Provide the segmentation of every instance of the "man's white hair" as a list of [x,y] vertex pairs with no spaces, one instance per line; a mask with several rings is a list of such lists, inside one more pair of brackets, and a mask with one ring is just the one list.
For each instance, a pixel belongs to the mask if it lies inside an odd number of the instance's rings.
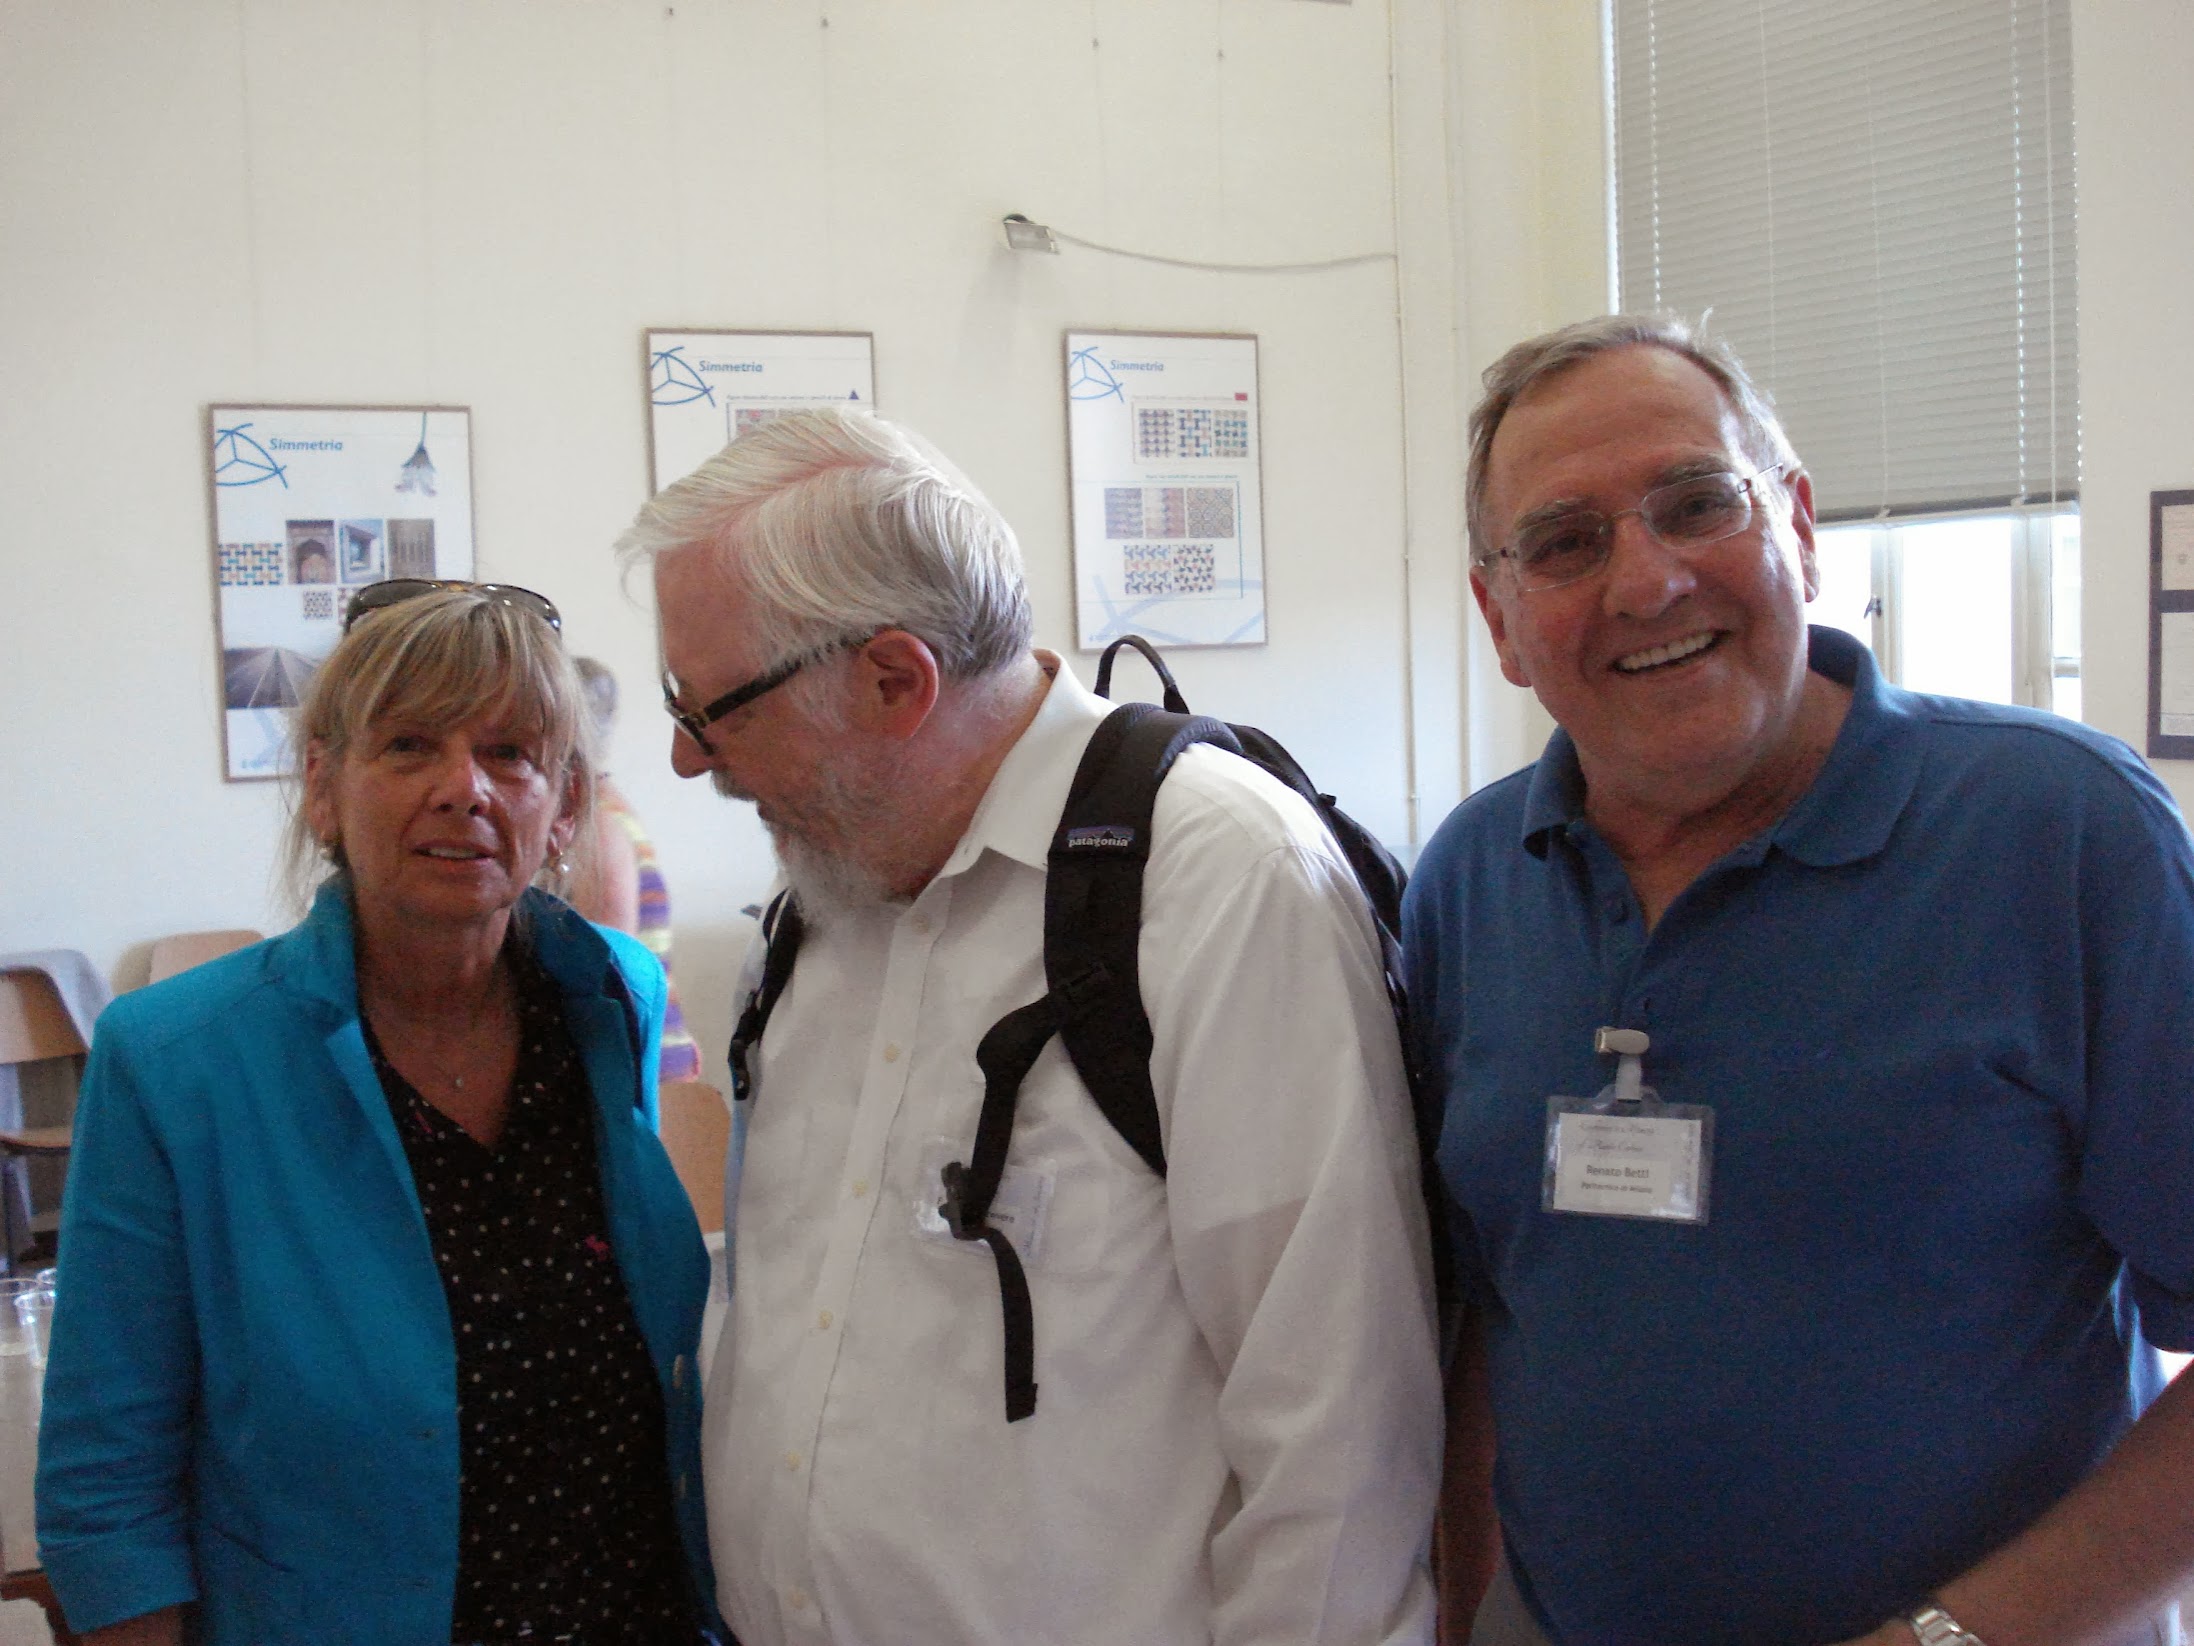
[[907,630],[928,644],[948,681],[981,680],[1028,654],[1034,624],[1017,541],[995,506],[939,453],[910,432],[864,411],[827,406],[783,414],[752,429],[650,501],[618,541],[617,552],[628,567],[670,552],[706,548],[750,605],[751,639],[764,656],[781,662],[890,627]]

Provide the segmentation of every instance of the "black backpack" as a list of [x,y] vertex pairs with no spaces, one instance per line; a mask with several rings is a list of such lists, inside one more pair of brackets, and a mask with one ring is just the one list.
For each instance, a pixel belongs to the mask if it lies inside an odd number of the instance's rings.
[[[1450,1308],[1443,1191],[1434,1157],[1441,1116],[1441,1100],[1414,1066],[1399,965],[1399,911],[1406,875],[1389,851],[1313,783],[1279,742],[1260,730],[1192,714],[1164,663],[1149,642],[1132,634],[1112,643],[1099,660],[1095,694],[1108,698],[1113,659],[1123,645],[1143,654],[1162,682],[1164,706],[1123,703],[1100,724],[1081,759],[1049,851],[1045,892],[1044,956],[1048,993],[994,1023],[976,1049],[986,1088],[970,1158],[944,1168],[940,1212],[956,1238],[988,1243],[997,1265],[1003,1311],[1007,1421],[1028,1417],[1035,1409],[1032,1305],[1020,1258],[1007,1236],[986,1221],[1005,1169],[1020,1084],[1049,1039],[1056,1033],[1099,1108],[1124,1140],[1161,1177],[1166,1171],[1157,1104],[1149,1073],[1153,1037],[1139,990],[1138,958],[1143,882],[1158,788],[1180,752],[1196,743],[1212,744],[1247,759],[1313,805],[1363,890],[1377,929],[1388,995],[1403,1049],[1423,1170],[1444,1336]],[[735,1102],[752,1095],[748,1060],[791,973],[804,926],[796,904],[781,892],[764,916],[764,971],[738,1019],[729,1052]]]

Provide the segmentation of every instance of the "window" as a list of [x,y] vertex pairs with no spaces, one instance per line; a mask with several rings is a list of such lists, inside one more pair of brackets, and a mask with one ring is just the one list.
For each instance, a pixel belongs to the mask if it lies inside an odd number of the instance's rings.
[[1809,612],[1813,621],[1842,628],[1870,646],[1887,677],[1914,690],[2052,709],[2075,719],[2080,715],[2079,516],[2073,512],[2030,510],[1824,527],[1816,535],[1822,591]]
[[1607,0],[1617,264],[1622,307],[1706,312],[1773,397],[1815,486],[1824,588],[1813,617],[1848,629],[1872,645],[1889,678],[1916,688],[2079,712],[2077,340],[2068,0]]

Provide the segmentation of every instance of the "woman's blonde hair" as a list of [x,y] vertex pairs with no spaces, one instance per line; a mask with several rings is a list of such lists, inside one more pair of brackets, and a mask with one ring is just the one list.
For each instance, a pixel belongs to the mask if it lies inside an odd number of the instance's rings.
[[[305,756],[317,746],[326,765],[342,761],[358,738],[377,721],[396,717],[436,729],[456,726],[483,714],[506,716],[542,741],[544,770],[575,821],[567,858],[582,858],[588,848],[598,757],[581,680],[555,629],[536,612],[474,589],[452,586],[361,615],[312,677],[294,717],[281,878],[299,908],[307,906],[325,879],[348,872],[339,841],[325,849],[310,825]],[[580,872],[583,864],[549,862],[535,881],[555,891]]]

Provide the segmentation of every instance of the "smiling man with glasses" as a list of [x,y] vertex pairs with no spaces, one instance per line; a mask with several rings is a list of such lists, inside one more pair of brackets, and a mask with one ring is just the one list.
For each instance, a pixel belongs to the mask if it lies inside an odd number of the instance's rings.
[[2194,1380],[2160,1396],[2155,1345],[2194,1346],[2194,854],[2167,793],[2124,745],[2043,713],[1915,695],[1887,685],[1857,641],[1804,622],[1816,585],[1811,484],[1768,404],[1729,352],[1673,320],[1610,316],[1521,344],[1488,371],[1466,478],[1474,589],[1508,680],[1533,690],[1559,727],[1536,765],[1471,797],[1426,846],[1405,903],[1405,964],[1423,1064],[1448,1086],[1440,1168],[1461,1207],[1455,1260],[1474,1307],[1453,1371],[1447,1572],[1499,1571],[1477,1617],[1477,1644],[1871,1642],[1878,1646],[2091,1646],[2176,1639],[2172,1599],[2194,1576]]

